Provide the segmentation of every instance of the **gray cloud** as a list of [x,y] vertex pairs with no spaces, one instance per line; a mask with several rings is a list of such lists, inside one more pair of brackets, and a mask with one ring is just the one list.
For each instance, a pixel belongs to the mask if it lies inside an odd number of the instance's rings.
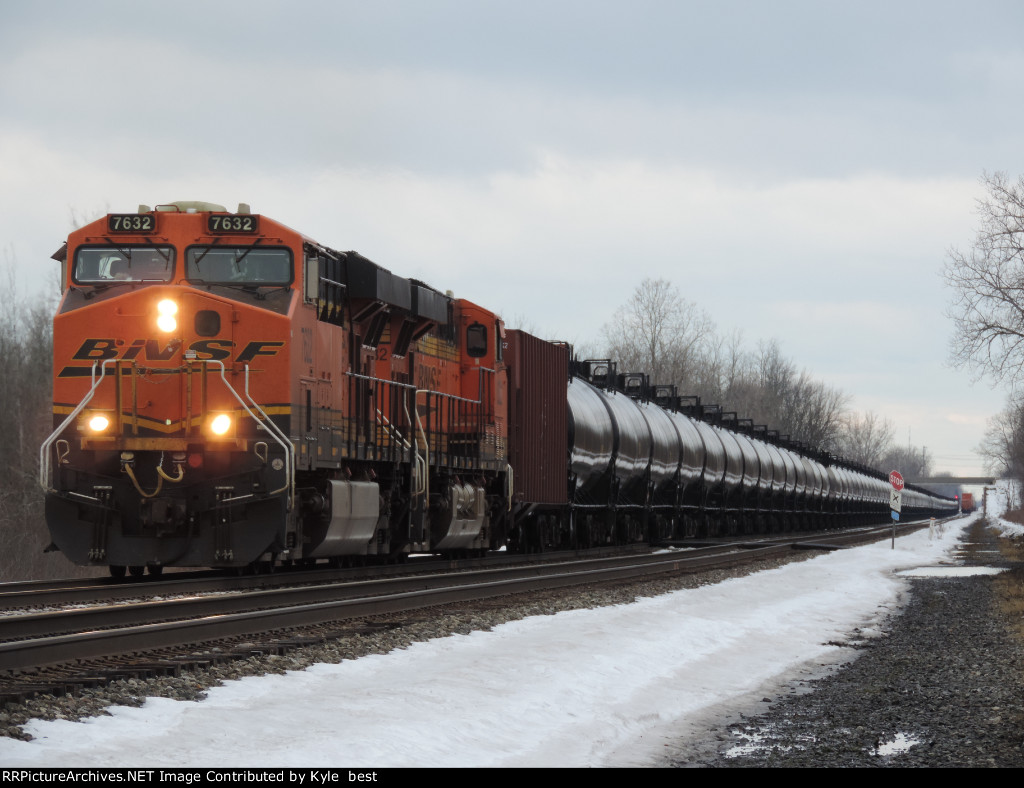
[[[963,378],[945,369],[944,291],[937,275],[947,246],[969,242],[980,170],[1013,168],[1019,157],[1024,7],[1015,2],[737,2],[463,1],[137,3],[98,0],[0,6],[0,243],[13,250],[27,282],[38,283],[72,216],[177,199],[247,202],[332,246],[357,249],[383,264],[531,322],[539,331],[573,341],[590,340],[643,276],[668,277],[709,311],[723,329],[742,328],[750,342],[777,336],[797,363],[857,394],[858,401],[912,416],[956,404],[947,440],[965,454],[972,446],[966,401],[989,413],[999,408],[1000,395],[967,388]],[[897,361],[885,347],[893,333],[905,340]]]

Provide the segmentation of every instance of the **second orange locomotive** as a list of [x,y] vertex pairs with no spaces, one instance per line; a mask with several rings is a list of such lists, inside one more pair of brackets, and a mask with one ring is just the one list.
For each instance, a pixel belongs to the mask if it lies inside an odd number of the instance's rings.
[[109,565],[114,576],[173,566],[243,567],[262,560],[311,561],[361,555],[395,555],[413,551],[476,552],[504,542],[500,524],[510,496],[507,458],[507,378],[502,353],[503,324],[492,312],[398,276],[356,253],[335,251],[242,205],[234,214],[209,203],[179,202],[106,217],[73,232],[60,252],[64,294],[55,323],[54,433],[41,449],[41,481],[46,489],[46,514],[54,545],[77,564]]

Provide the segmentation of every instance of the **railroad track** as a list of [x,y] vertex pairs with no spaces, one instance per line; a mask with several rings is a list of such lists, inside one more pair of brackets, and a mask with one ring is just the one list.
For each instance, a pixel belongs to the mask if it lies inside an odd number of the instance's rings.
[[[125,676],[175,674],[192,664],[209,662],[212,652],[226,659],[250,657],[254,635],[260,642],[258,651],[283,650],[310,642],[295,633],[305,627],[329,627],[323,639],[330,637],[332,624],[351,634],[353,626],[373,628],[373,617],[517,594],[587,584],[625,582],[658,575],[699,572],[783,555],[800,548],[833,549],[888,537],[890,526],[839,533],[778,537],[736,542],[725,542],[638,554],[474,568],[369,579],[327,579],[315,572],[319,581],[268,589],[262,579],[219,578],[209,590],[210,577],[132,584],[133,588],[103,584],[102,591],[131,592],[151,597],[113,605],[107,596],[91,606],[11,614],[0,619],[0,700],[17,700],[43,692],[64,692]],[[72,597],[99,593],[95,585],[75,586],[63,590]],[[169,586],[180,590],[192,589],[172,598],[152,598],[154,594],[166,594]],[[259,582],[259,588],[239,588],[231,581]],[[923,523],[901,525],[901,533],[928,525]]]
[[[109,577],[0,583],[0,614],[21,609],[59,607],[213,593],[221,593],[356,580],[518,565],[542,562],[567,562],[584,558],[620,557],[624,554],[649,553],[651,548],[638,545],[626,547],[609,547],[575,551],[553,551],[541,554],[492,554],[485,558],[459,559],[444,559],[432,556],[417,556],[399,564],[332,569],[298,570],[290,569],[274,573],[238,576],[210,570],[171,571],[158,577],[149,576],[139,580],[117,580]],[[771,544],[812,543],[816,537],[831,544],[842,544],[862,533],[873,534],[879,527],[867,527],[840,532],[792,533],[773,536],[753,537],[748,541],[726,538],[705,541],[687,540],[669,545],[685,549],[741,549]]]
[[266,574],[237,575],[211,570],[170,571],[157,577],[151,576],[137,580],[120,580],[107,577],[65,580],[0,583],[0,612],[28,608],[61,607],[79,604],[94,604],[119,600],[230,592],[303,585],[465,570],[476,568],[513,565],[543,561],[566,561],[583,557],[603,557],[650,550],[645,545],[627,548],[599,548],[583,551],[558,551],[539,555],[493,554],[485,558],[459,559],[445,559],[433,556],[415,556],[402,563],[341,568],[288,569]]

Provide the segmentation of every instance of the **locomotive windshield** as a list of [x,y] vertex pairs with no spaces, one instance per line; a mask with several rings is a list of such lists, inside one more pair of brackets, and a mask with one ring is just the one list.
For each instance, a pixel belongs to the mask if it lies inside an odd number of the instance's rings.
[[292,279],[292,259],[290,250],[286,248],[263,248],[255,246],[241,247],[190,247],[186,253],[186,277],[189,281],[207,284],[239,284],[257,286],[279,286],[291,284]]
[[174,271],[174,248],[167,246],[146,245],[141,247],[133,246],[99,247],[81,248],[76,251],[73,279],[77,284],[115,284],[121,282],[153,282],[170,281]]

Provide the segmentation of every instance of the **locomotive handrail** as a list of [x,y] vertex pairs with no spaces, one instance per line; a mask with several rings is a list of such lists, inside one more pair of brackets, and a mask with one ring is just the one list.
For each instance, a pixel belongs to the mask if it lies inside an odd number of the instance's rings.
[[[405,447],[412,450],[413,459],[410,470],[410,493],[414,498],[424,494],[427,488],[426,478],[427,474],[426,469],[429,464],[429,459],[425,460],[420,456],[419,451],[418,441],[411,442],[402,436],[401,432],[386,418],[379,408],[375,408],[375,412],[380,418],[385,429],[394,433]],[[354,379],[378,383],[413,392],[414,399],[418,392],[415,385],[346,371],[346,375]],[[409,413],[407,400],[403,397],[402,402],[403,410],[411,428],[413,423]]]
[[415,401],[420,393],[427,393],[429,397],[429,390],[421,390],[417,389],[414,393],[414,402],[413,412],[417,426],[424,444],[424,468],[422,489],[421,491],[424,496],[426,501],[429,501],[429,486],[430,444],[420,418],[419,411],[416,406]]
[[[426,394],[428,399],[427,406],[429,411],[429,397],[433,395],[454,402],[462,402],[472,405],[483,405],[483,397],[473,400],[444,392],[415,388],[414,400],[421,394]],[[430,443],[422,422],[418,408],[414,407],[415,422],[424,445],[424,458],[425,466],[429,469],[430,461]],[[429,501],[429,472],[425,471],[423,475],[423,493]],[[495,371],[481,367],[481,371],[493,372]]]
[[[215,358],[201,361],[207,363],[213,362],[220,365],[222,379],[227,388],[254,420],[263,424],[274,439],[281,445],[285,452],[286,462],[286,485],[284,489],[289,489],[288,502],[288,511],[291,511],[294,505],[295,488],[294,477],[294,448],[290,440],[262,409],[249,392],[249,364],[244,365],[245,394],[263,419],[258,418],[246,404],[227,380],[224,362]],[[271,494],[276,494],[282,490],[276,490]]]
[[[101,364],[99,360],[94,361],[91,372],[92,386],[78,405],[42,444],[40,451],[40,484],[46,492],[55,492],[55,488],[50,485],[51,470],[50,465],[49,449],[57,438],[64,430],[81,412],[94,396],[97,389],[104,379],[106,372],[106,364],[115,362],[115,359],[104,359]],[[100,374],[98,380],[96,376],[97,364],[100,368]]]
[[[418,497],[424,494],[426,490],[426,480],[428,463],[420,457],[419,450],[418,441],[414,441],[411,445],[414,461],[411,469],[410,490],[413,497]],[[403,408],[406,419],[412,427],[413,422],[409,412],[407,399],[403,397]],[[415,390],[413,396],[415,400]]]
[[[426,489],[425,475],[426,471],[426,462],[419,456],[418,446],[404,437],[399,429],[390,422],[380,409],[376,407],[375,411],[382,425],[406,450],[411,452],[413,460],[410,470],[410,492],[415,497],[423,495]],[[402,403],[406,419],[410,419],[407,401],[403,396]],[[410,386],[402,386],[406,388],[414,388]]]
[[[411,445],[414,455],[413,462],[414,466],[422,465],[424,469],[422,475],[413,469],[414,486],[412,491],[414,495],[429,494],[429,482],[425,470],[430,464],[430,442],[417,409],[414,406],[415,429],[418,433],[418,437]],[[353,372],[347,370],[346,375],[350,378],[378,383],[414,392],[414,399],[423,394],[437,397],[448,402],[479,406],[486,404],[482,392],[476,400],[444,392],[428,389],[421,389],[412,384],[399,382]],[[482,378],[484,373],[496,374],[495,370],[484,367],[478,368]],[[419,453],[419,441],[423,442],[424,455],[421,460]],[[381,424],[388,430],[398,430],[392,424]],[[409,442],[398,432],[398,438],[408,446]],[[379,410],[375,409],[376,414],[386,420]],[[406,418],[411,417],[406,407]]]
[[347,371],[346,375],[353,378],[375,382],[383,383],[389,385],[401,388],[410,389],[415,389],[414,384],[403,383],[382,378],[375,377]]
[[[375,408],[378,420],[394,439],[406,450],[412,452],[413,462],[411,467],[410,490],[412,495],[417,498],[425,492],[425,483],[424,478],[425,464],[418,451],[418,447],[405,438],[399,429],[390,422],[380,409]],[[408,406],[403,396],[403,409],[407,420],[409,416]]]
[[378,419],[378,421],[388,434],[401,445],[406,449],[411,449],[411,444],[383,413],[378,406],[374,409]]

